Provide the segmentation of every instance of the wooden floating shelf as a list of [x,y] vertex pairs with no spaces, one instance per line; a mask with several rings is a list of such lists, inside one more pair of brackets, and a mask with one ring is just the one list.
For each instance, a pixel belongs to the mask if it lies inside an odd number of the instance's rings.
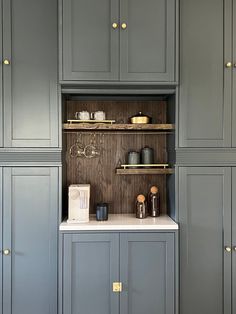
[[175,173],[173,168],[167,168],[163,169],[157,168],[142,168],[136,169],[138,168],[125,169],[121,168],[117,168],[116,170],[116,174],[121,175],[166,175]]
[[172,131],[176,128],[174,124],[117,124],[93,123],[95,124],[87,123],[66,123],[64,124],[63,125],[63,129],[66,130],[76,130],[80,131],[84,130],[88,130],[113,131],[164,131]]

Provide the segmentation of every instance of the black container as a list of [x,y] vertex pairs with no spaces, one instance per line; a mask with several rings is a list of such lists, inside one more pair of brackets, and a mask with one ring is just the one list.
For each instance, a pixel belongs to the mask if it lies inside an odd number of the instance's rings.
[[99,221],[104,221],[108,220],[108,203],[98,203],[96,206],[96,220]]

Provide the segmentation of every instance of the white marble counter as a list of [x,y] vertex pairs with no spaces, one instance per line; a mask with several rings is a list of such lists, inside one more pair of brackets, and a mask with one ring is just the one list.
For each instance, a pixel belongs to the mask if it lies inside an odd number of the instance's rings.
[[165,215],[156,218],[148,217],[144,219],[138,219],[132,214],[121,214],[123,215],[115,214],[110,214],[107,221],[96,221],[95,215],[90,216],[90,221],[87,223],[67,223],[66,221],[60,224],[60,231],[85,231],[108,230],[165,230],[178,230],[178,224],[173,221],[169,216]]

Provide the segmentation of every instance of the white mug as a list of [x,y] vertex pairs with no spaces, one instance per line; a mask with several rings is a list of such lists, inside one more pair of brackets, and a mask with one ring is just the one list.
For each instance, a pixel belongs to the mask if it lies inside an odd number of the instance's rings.
[[75,114],[75,118],[79,120],[90,120],[90,115],[88,111],[79,111],[81,112],[76,112]]
[[106,115],[104,111],[97,111],[93,113],[91,113],[91,117],[95,120],[104,120],[106,119]]

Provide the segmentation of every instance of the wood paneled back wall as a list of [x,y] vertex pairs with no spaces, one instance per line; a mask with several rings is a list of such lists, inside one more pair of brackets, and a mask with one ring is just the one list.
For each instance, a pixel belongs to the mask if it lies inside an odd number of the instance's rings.
[[[151,185],[156,185],[160,188],[161,204],[161,209],[162,213],[166,213],[166,177],[163,175],[117,175],[114,170],[121,164],[127,162],[127,155],[130,150],[139,150],[146,146],[154,148],[155,163],[163,163],[167,162],[166,144],[166,134],[144,134],[136,132],[132,134],[118,131],[118,133],[100,132],[96,133],[96,143],[101,151],[101,155],[96,158],[71,158],[69,152],[71,147],[76,141],[79,135],[83,144],[89,144],[95,132],[64,132],[65,175],[65,190],[71,184],[83,184],[87,183],[91,184],[91,207],[90,212],[95,214],[95,205],[99,202],[109,202],[109,213],[133,213],[135,209],[135,200],[138,193],[147,194]],[[101,110],[106,112],[107,119],[113,119],[120,123],[128,123],[128,118],[133,115],[141,111],[153,118],[153,123],[166,123],[166,114],[167,102],[162,100],[84,100],[67,100],[64,104],[64,122],[68,119],[73,119],[76,111],[81,111],[86,110],[90,112]]]

